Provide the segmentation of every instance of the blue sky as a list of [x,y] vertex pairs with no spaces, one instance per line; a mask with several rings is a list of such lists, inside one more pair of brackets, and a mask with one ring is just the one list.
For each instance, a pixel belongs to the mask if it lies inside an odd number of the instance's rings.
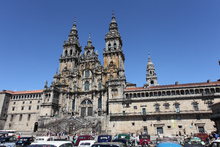
[[111,17],[112,10],[114,10],[123,42],[123,48],[125,56],[125,65],[127,81],[142,86],[146,83],[146,72],[147,56],[149,52],[155,65],[158,78],[159,85],[172,84],[176,81],[180,83],[184,83],[203,82],[209,80],[214,81],[220,78],[220,67],[217,62],[220,58],[220,0],[113,0],[109,1],[99,0],[18,0],[0,0],[0,65],[1,69],[0,76],[0,90],[29,90],[42,89],[46,80],[51,82],[55,73],[59,66],[59,60],[62,50],[63,41],[66,40],[74,20],[76,17],[81,47],[85,47],[88,36],[91,32],[93,44],[98,52],[101,63],[103,59],[104,37],[107,32]]

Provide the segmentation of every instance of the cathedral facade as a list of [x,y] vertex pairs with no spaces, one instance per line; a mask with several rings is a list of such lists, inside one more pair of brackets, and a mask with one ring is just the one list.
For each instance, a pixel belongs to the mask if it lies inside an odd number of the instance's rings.
[[122,42],[115,16],[113,15],[109,26],[109,30],[105,36],[105,47],[103,51],[103,66],[100,61],[90,38],[90,36],[83,51],[80,45],[76,24],[73,24],[67,39],[64,43],[63,50],[59,60],[59,71],[54,75],[52,85],[45,84],[44,89],[33,91],[11,91],[5,90],[0,93],[1,120],[2,128],[16,130],[22,132],[37,132],[40,126],[45,126],[54,122],[60,120],[67,118],[84,118],[88,120],[95,120],[96,124],[99,124],[99,128],[96,133],[106,133],[110,134],[123,133],[132,133],[136,134],[147,133],[152,135],[159,134],[169,135],[184,134],[190,134],[200,132],[210,132],[215,130],[215,124],[210,119],[212,104],[220,101],[220,81],[199,83],[181,84],[176,83],[173,85],[159,85],[154,65],[149,55],[146,71],[146,84],[142,87],[136,87],[136,85],[126,81],[124,65],[125,60],[125,56],[122,49]]

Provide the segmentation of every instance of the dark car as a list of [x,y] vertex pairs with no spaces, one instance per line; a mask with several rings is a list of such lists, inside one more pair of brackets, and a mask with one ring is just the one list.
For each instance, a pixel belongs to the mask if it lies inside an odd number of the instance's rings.
[[123,143],[119,142],[104,142],[100,143],[96,143],[91,146],[93,147],[125,147],[125,145]]
[[10,136],[6,137],[1,137],[0,140],[0,146],[11,146],[11,147],[15,146],[15,143],[17,139],[15,139],[17,138],[13,136]]
[[115,139],[111,141],[114,142],[118,142],[124,144],[124,146],[128,147],[129,145],[130,147],[130,144],[128,140],[124,138],[120,138],[122,139]]
[[112,138],[112,136],[110,135],[100,135],[98,136],[98,140],[99,144],[101,142],[111,142]]
[[34,140],[34,138],[32,137],[22,137],[16,142],[16,146],[27,146],[31,144]]

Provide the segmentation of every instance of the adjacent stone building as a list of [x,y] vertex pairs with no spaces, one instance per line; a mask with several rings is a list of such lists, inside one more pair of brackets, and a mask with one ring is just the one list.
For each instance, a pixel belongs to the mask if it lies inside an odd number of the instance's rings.
[[216,130],[219,135],[220,133],[220,102],[213,104],[211,109],[212,109],[213,114],[211,116],[211,121],[212,119],[215,123],[217,130]]
[[[25,132],[36,132],[41,127],[48,130],[45,126],[59,125],[63,122],[66,126],[71,125],[69,132],[74,129],[79,131],[74,124],[79,124],[84,121],[79,119],[94,120],[90,123],[93,132],[114,134],[119,133],[133,133],[137,134],[146,133],[153,135],[157,134],[172,135],[190,134],[198,132],[210,132],[215,130],[214,124],[210,119],[211,111],[210,107],[212,104],[220,101],[220,81],[198,83],[166,85],[159,85],[154,65],[150,56],[148,58],[146,73],[146,84],[142,87],[136,87],[136,85],[126,81],[124,65],[125,60],[125,56],[122,49],[122,42],[115,16],[113,16],[109,26],[109,30],[105,36],[105,47],[103,51],[104,62],[102,66],[90,36],[83,51],[80,45],[77,27],[73,24],[68,37],[63,46],[63,51],[60,57],[59,71],[54,75],[52,84],[48,86],[47,82],[42,90],[30,91],[2,91],[0,94],[0,109],[8,111],[1,111],[1,119],[4,123],[4,129],[13,129]],[[94,126],[99,129],[94,130]],[[50,131],[55,131],[51,128]]]

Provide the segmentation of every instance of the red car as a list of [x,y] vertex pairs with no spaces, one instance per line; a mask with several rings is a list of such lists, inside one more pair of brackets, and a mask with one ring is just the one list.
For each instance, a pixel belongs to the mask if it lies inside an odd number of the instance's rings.
[[202,141],[206,142],[209,136],[208,134],[204,133],[198,133],[194,134],[195,137],[199,137]]
[[139,138],[139,145],[144,146],[148,146],[146,145],[150,144],[151,140],[150,142],[150,135],[140,135]]
[[94,138],[90,135],[80,135],[77,139],[75,144],[74,145],[74,146],[78,146],[80,141],[85,140],[93,140]]

